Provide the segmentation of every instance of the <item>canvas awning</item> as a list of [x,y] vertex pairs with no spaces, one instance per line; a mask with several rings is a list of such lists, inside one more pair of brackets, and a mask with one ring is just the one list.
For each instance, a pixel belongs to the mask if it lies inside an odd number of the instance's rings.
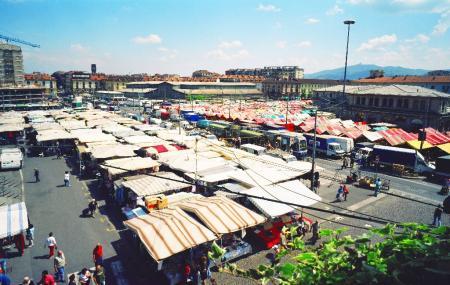
[[128,158],[114,159],[105,161],[101,166],[103,168],[108,170],[111,175],[115,175],[127,172],[128,171],[135,171],[139,170],[148,169],[161,165],[156,161],[148,157],[143,158],[141,157],[130,157]]
[[137,156],[136,155],[134,151],[138,149],[138,147],[131,145],[115,144],[117,145],[100,145],[94,146],[90,148],[91,156],[95,159],[120,158]]
[[450,143],[445,143],[447,144],[438,145],[437,147],[448,154],[450,154]]
[[38,135],[36,136],[36,140],[39,142],[50,141],[59,140],[70,139],[74,139],[74,136],[68,132],[64,130],[60,129],[53,129],[55,130],[48,129],[50,130],[46,130],[38,131]]
[[193,219],[185,212],[178,208],[153,211],[147,215],[134,218],[123,222],[127,227],[138,235],[141,241],[154,260],[159,261],[167,258],[173,255],[213,240],[217,238],[212,231]]
[[[411,141],[407,141],[407,144],[414,149],[419,150],[420,150],[420,148],[421,142],[417,140],[413,140]],[[426,141],[424,141],[423,144],[422,149],[427,149],[433,147],[433,145],[432,145]]]
[[263,223],[266,219],[262,216],[231,200],[223,196],[214,196],[212,197],[205,197],[186,200],[176,204],[176,206],[181,208],[181,209],[195,214],[205,225],[215,233],[219,235],[235,232],[239,230],[251,227]]
[[143,176],[140,178],[132,179],[122,182],[122,186],[129,189],[135,193],[139,197],[161,194],[177,190],[180,190],[191,186],[187,181],[175,174],[170,172],[161,172],[153,174],[156,176]]
[[[17,132],[22,131],[28,126],[27,124],[19,123],[16,123],[12,124],[4,124],[0,125],[0,133],[7,132]],[[0,119],[0,123],[4,123],[2,122],[1,121],[1,117]]]
[[363,131],[363,136],[368,139],[368,140],[372,142],[377,141],[383,139],[383,136],[377,132],[369,131]]
[[28,219],[26,206],[24,202],[2,206],[0,208],[0,239],[13,236],[20,233],[25,231],[28,227]]
[[145,146],[155,145],[159,145],[164,143],[167,141],[154,136],[142,135],[140,136],[134,136],[126,137],[125,136],[124,141],[130,144],[132,144],[142,146],[145,144]]
[[[309,206],[321,201],[321,197],[314,193],[298,180],[294,180],[283,183],[265,186],[262,188],[258,186],[245,191],[239,192],[242,194],[246,194],[264,198],[273,199],[286,202],[290,202],[305,206]],[[295,210],[294,207],[281,203],[273,202],[256,198],[248,198],[265,216],[273,218],[286,214]]]

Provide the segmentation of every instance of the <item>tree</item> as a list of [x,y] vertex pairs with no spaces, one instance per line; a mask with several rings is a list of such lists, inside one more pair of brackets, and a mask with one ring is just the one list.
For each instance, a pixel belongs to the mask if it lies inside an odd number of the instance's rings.
[[[264,284],[269,282],[282,285],[301,284],[446,284],[450,276],[450,257],[449,253],[450,245],[450,228],[444,226],[436,228],[421,224],[407,223],[399,226],[389,224],[382,228],[374,229],[356,238],[342,235],[345,229],[332,230],[326,229],[320,231],[320,237],[326,241],[314,248],[307,247],[301,238],[297,236],[295,227],[289,231],[291,235],[287,247],[278,254],[274,265],[268,265],[262,264],[255,268],[248,270],[241,270],[234,264],[229,264],[222,270],[240,276],[258,280]],[[289,261],[279,262],[283,257]]]

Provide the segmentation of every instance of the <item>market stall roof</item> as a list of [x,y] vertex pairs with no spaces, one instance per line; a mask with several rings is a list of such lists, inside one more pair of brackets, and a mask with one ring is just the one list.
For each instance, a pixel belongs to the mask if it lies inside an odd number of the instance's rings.
[[116,144],[114,145],[98,145],[90,148],[90,152],[92,157],[95,159],[120,158],[121,157],[131,157],[136,156],[135,150],[140,149],[137,147],[132,145]]
[[[0,125],[0,133],[7,132],[17,132],[22,131],[29,125],[22,123],[9,123],[7,124],[3,124]],[[1,120],[1,118],[0,117],[0,122],[2,123]]]
[[143,176],[136,179],[132,179],[122,182],[122,186],[127,188],[134,192],[138,197],[154,195],[161,194],[177,190],[180,190],[191,186],[187,181],[175,174],[170,172],[159,172],[153,174],[156,176]]
[[214,233],[207,228],[196,221],[185,212],[178,208],[173,209],[167,209],[154,211],[147,215],[134,218],[123,223],[137,234],[151,256],[157,261],[165,259],[175,254],[216,239]]
[[[228,161],[221,157],[214,158],[208,159],[206,158],[196,157],[195,154],[191,154],[188,152],[181,151],[180,150],[181,154],[177,156],[173,156],[170,160],[160,160],[163,164],[174,170],[181,171],[187,173],[197,170],[198,171],[204,171],[206,170],[224,166],[229,165]],[[178,151],[174,153],[179,153]]]
[[190,199],[174,204],[183,210],[193,213],[210,229],[215,233],[219,235],[235,232],[239,230],[255,226],[264,222],[266,219],[262,216],[231,200],[223,196],[214,196],[210,197],[204,197],[196,199]]
[[103,132],[111,134],[115,132],[124,131],[130,131],[131,129],[131,128],[124,126],[114,122],[109,123],[111,124],[106,124],[99,127],[101,128]]
[[112,136],[113,135],[118,138],[122,138],[134,136],[141,136],[145,135],[145,133],[141,131],[137,131],[132,129],[128,129],[130,130],[116,131],[112,132]]
[[18,117],[14,117],[2,116],[0,118],[0,123],[3,124],[21,124],[26,122],[22,116]]
[[450,137],[430,127],[425,129],[427,135],[426,139],[430,144],[437,145],[445,143],[450,142]]
[[38,135],[36,136],[36,140],[39,142],[50,141],[59,140],[70,139],[74,139],[74,136],[70,133],[64,130],[60,129],[47,129],[49,130],[44,130],[38,131]]
[[109,141],[116,141],[115,137],[109,134],[106,134],[102,133],[101,129],[75,129],[77,130],[72,130],[71,133],[73,135],[78,139],[80,143],[100,142]]
[[63,127],[59,124],[55,122],[45,122],[43,123],[32,123],[31,125],[33,129],[39,132],[39,131],[46,130],[52,130],[59,129],[63,130]]
[[140,125],[133,125],[132,128],[139,131],[153,131],[162,130],[163,128],[158,125],[142,124]]
[[[407,141],[407,144],[414,149],[419,150],[420,150],[421,146],[421,141],[415,140],[411,140],[413,141]],[[433,145],[432,145],[426,141],[424,141],[423,144],[422,149],[427,149],[433,147]]]
[[61,120],[57,122],[65,129],[68,130],[80,129],[84,129],[88,128],[85,123],[84,121],[72,119],[67,119],[69,120]]
[[436,146],[440,149],[448,154],[450,154],[450,143],[445,143],[447,144],[443,144]]
[[[321,197],[314,193],[298,180],[294,180],[283,183],[261,187],[259,186],[240,192],[242,194],[254,195],[254,196],[277,200],[286,202],[290,202],[305,206],[309,206],[321,201]],[[296,210],[291,206],[282,203],[278,203],[256,198],[248,198],[262,213],[268,217],[277,217]]]
[[123,138],[125,142],[129,143],[130,144],[141,146],[145,146],[158,145],[166,143],[166,141],[157,137],[153,136],[143,135],[139,135],[141,136],[132,136]]
[[377,132],[369,131],[364,131],[363,134],[364,137],[368,139],[368,140],[372,142],[380,140],[384,138],[382,135]]
[[7,237],[11,237],[17,234],[24,232],[28,227],[28,218],[26,206],[24,202],[13,204],[8,205],[0,206],[0,239]]
[[127,158],[115,159],[110,160],[106,160],[101,166],[102,168],[107,169],[110,174],[115,175],[127,172],[128,171],[133,171],[152,168],[160,165],[158,162],[148,157],[143,158],[139,157],[131,157]]

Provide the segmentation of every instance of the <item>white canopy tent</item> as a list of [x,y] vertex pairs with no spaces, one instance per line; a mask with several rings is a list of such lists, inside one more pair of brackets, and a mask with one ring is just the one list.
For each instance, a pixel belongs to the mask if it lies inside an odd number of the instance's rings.
[[28,219],[27,210],[26,206],[24,202],[2,206],[0,208],[0,238],[11,237],[15,235],[25,231],[28,227]]

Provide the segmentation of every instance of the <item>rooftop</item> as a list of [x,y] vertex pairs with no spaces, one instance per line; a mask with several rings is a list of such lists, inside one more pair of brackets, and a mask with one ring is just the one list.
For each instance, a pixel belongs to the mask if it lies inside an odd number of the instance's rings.
[[404,84],[402,83],[450,83],[450,76],[394,76],[392,77],[384,77],[372,78],[368,78],[357,80],[356,81],[356,82],[363,83],[389,83],[393,84],[398,83]]
[[[394,85],[378,86],[380,85],[354,85],[346,86],[346,93],[354,95],[386,95],[397,96],[420,97],[450,98],[450,94],[443,93],[432,89],[409,85]],[[323,92],[341,92],[343,88],[342,85],[335,86],[317,89],[316,91]]]

